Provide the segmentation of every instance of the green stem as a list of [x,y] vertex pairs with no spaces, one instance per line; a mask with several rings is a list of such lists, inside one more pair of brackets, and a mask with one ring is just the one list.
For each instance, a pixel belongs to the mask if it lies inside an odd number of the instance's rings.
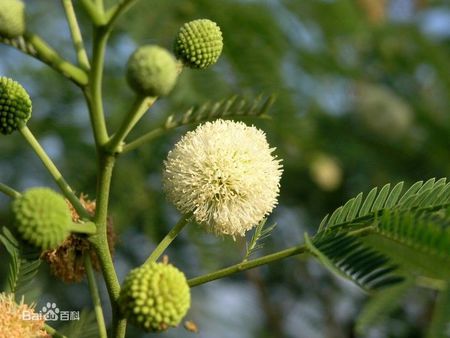
[[84,255],[84,265],[86,270],[89,288],[90,290],[92,301],[94,305],[94,309],[96,316],[99,334],[98,337],[101,338],[107,338],[107,333],[106,328],[100,296],[95,276],[91,261],[90,255]]
[[149,132],[141,136],[135,140],[123,146],[122,153],[130,152],[131,151],[139,147],[144,144],[149,142],[158,137],[159,137],[164,134],[167,130],[166,128],[161,127],[152,130]]
[[69,231],[73,233],[85,234],[89,235],[93,235],[97,233],[97,228],[94,222],[86,222],[84,223],[72,223],[69,227]]
[[120,17],[122,15],[138,2],[138,0],[122,0],[121,2],[114,6],[108,11],[106,16],[108,21],[108,26],[112,28],[112,27],[115,23]]
[[296,255],[302,254],[308,251],[304,245],[300,245],[283,250],[279,252],[268,255],[262,257],[237,264],[217,271],[193,278],[188,280],[189,287],[194,287],[208,282],[228,276],[232,274],[250,269],[289,257]]
[[88,81],[88,77],[86,73],[83,69],[77,67],[68,61],[64,59],[53,49],[44,41],[38,36],[31,33],[26,33],[24,36],[25,41],[33,47],[34,51],[33,55],[54,69],[61,73],[72,81],[79,86],[83,87],[87,85]]
[[75,12],[73,7],[72,0],[62,0],[63,5],[70,30],[75,50],[77,55],[77,59],[81,67],[86,70],[89,70],[90,66],[87,54],[84,45],[81,33],[76,16]]
[[20,197],[21,195],[19,192],[5,184],[1,183],[0,184],[0,192],[2,192],[6,195],[14,199]]
[[108,138],[103,108],[102,91],[102,85],[103,71],[105,52],[108,35],[104,27],[99,27],[94,29],[92,68],[89,79],[90,85],[88,97],[89,109],[94,132],[94,136],[97,147],[101,146],[107,142]]
[[93,0],[80,0],[80,3],[91,20],[94,24],[96,26],[103,26],[106,22],[105,16],[104,16],[103,12],[99,12],[97,8],[92,1]]
[[161,255],[170,244],[177,236],[184,227],[188,222],[188,217],[183,215],[177,223],[163,239],[158,245],[145,262],[144,264],[147,264],[151,262],[155,262]]
[[35,152],[49,172],[65,196],[70,202],[73,206],[79,215],[83,218],[90,219],[90,216],[84,208],[80,201],[75,194],[55,165],[41,146],[27,126],[23,124],[19,129],[22,135],[26,140]]
[[104,12],[104,4],[103,0],[95,0],[95,5],[98,11],[103,14]]
[[97,190],[97,198],[95,220],[98,230],[97,234],[89,238],[95,249],[100,262],[104,278],[109,295],[112,310],[113,322],[113,337],[118,338],[124,338],[126,329],[126,320],[120,316],[118,305],[118,301],[120,293],[120,284],[116,274],[107,239],[107,221],[109,198],[111,181],[113,169],[115,162],[115,157],[110,155],[100,155],[99,164],[100,171],[99,176]]
[[45,324],[45,328],[46,332],[50,334],[53,338],[68,338],[54,329],[54,328],[47,324]]
[[137,96],[134,102],[126,116],[124,118],[117,132],[115,133],[106,146],[108,150],[112,153],[116,153],[120,152],[120,148],[124,140],[132,129],[143,116],[156,100],[158,98],[154,97]]

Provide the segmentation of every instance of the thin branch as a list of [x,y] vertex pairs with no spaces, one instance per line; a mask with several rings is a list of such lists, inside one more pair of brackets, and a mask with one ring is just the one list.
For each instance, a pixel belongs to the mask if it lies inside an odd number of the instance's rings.
[[193,278],[188,280],[189,287],[194,287],[205,283],[225,277],[233,274],[239,272],[277,261],[282,259],[296,255],[302,254],[308,252],[307,248],[303,245],[300,245],[275,253],[251,260],[234,265],[217,271]]
[[120,152],[120,148],[123,141],[127,136],[132,129],[144,115],[157,99],[156,97],[150,97],[138,96],[135,100],[129,111],[123,120],[118,130],[112,137],[109,141],[106,147],[111,153],[116,153]]
[[72,2],[72,0],[62,0],[62,2],[65,12],[67,20],[70,30],[75,50],[77,55],[77,59],[81,67],[86,70],[89,70],[90,66],[88,57],[86,52],[81,33],[76,16]]
[[7,185],[0,182],[0,192],[1,192],[10,197],[14,199],[20,197],[21,195],[19,192],[12,188]]
[[31,132],[25,124],[19,128],[19,131],[35,152],[41,161],[47,169],[65,196],[70,202],[81,217],[86,219],[90,219],[90,216],[83,206],[80,201],[53,162]]
[[14,47],[24,53],[35,58],[48,65],[53,69],[57,71],[79,86],[82,87],[86,86],[88,82],[88,76],[84,70],[74,65],[60,56],[56,51],[37,35],[31,33],[27,33],[23,36],[14,39],[0,38],[1,42]]
[[94,305],[94,309],[96,316],[99,333],[99,338],[107,338],[107,333],[106,328],[100,296],[95,276],[89,253],[84,258],[84,265],[86,270],[88,282],[92,300]]
[[109,26],[111,30],[113,26],[120,17],[122,15],[138,2],[138,0],[122,0],[121,2],[114,6],[108,11],[106,15],[108,22],[107,26]]
[[165,250],[170,244],[177,236],[188,222],[189,221],[187,216],[183,215],[177,223],[163,239],[151,254],[144,264],[150,263],[151,262],[155,262],[162,254]]

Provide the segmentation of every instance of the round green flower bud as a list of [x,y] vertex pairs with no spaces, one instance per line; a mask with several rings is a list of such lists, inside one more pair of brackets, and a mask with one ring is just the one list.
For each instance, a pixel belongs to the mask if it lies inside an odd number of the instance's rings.
[[25,31],[25,6],[23,2],[18,0],[0,0],[0,36],[8,38],[14,38],[23,35]]
[[44,249],[49,249],[54,248],[62,243],[70,234],[69,229],[71,222],[71,212],[64,198],[59,194],[48,188],[33,188],[28,190],[12,202],[12,209],[14,216],[16,229],[22,238],[37,247]]
[[32,105],[29,95],[19,83],[9,78],[4,77],[0,77],[0,133],[7,135],[18,129],[21,123],[26,123],[29,119],[31,117]]
[[122,312],[127,319],[135,325],[148,332],[164,331],[170,327],[177,326],[186,314],[190,306],[190,290],[184,274],[180,270],[169,264],[151,262],[130,271],[123,284],[119,300],[119,304]]
[[162,96],[166,95],[171,91],[175,84],[178,76],[177,63],[176,59],[165,49],[154,45],[147,45],[139,48],[132,54],[128,61],[127,68],[127,79],[130,86],[138,93],[148,96]]
[[176,57],[182,61],[187,66],[192,68],[203,69],[217,62],[223,48],[223,43],[222,34],[219,26],[214,22],[207,19],[199,19],[184,24],[179,31],[175,41],[174,50]]

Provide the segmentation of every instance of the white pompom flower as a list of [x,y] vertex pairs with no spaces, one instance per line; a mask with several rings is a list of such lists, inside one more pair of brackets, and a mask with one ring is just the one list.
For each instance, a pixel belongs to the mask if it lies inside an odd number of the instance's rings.
[[272,154],[275,148],[270,148],[265,135],[262,131],[253,126],[248,126],[243,123],[219,119],[213,122],[208,122],[198,126],[195,130],[187,133],[168,154],[163,174],[164,189],[169,199],[182,214],[191,214],[197,223],[204,225],[214,233],[235,236],[243,236],[273,210],[277,202],[282,171],[281,160]]

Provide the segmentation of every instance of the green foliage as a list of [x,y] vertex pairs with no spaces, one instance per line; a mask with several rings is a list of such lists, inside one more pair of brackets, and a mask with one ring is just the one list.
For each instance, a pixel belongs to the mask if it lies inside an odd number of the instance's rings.
[[[311,239],[305,234],[306,244],[309,250],[326,267],[333,272],[350,280],[366,290],[377,291],[366,306],[357,323],[357,331],[362,332],[369,326],[384,318],[397,305],[399,300],[415,282],[417,278],[435,282],[426,285],[431,288],[446,285],[450,280],[450,237],[450,186],[444,177],[439,180],[431,179],[424,183],[420,181],[415,183],[402,195],[403,182],[396,184],[391,191],[389,183],[382,187],[379,192],[377,188],[372,189],[363,201],[362,192],[334,211],[331,217],[325,217],[316,236]],[[434,318],[430,337],[441,337],[444,329],[444,322],[449,319],[448,310],[448,304],[442,305],[446,297],[443,292],[436,308],[437,318]]]
[[249,242],[246,243],[246,253],[243,260],[244,262],[248,260],[254,253],[264,247],[264,240],[270,236],[277,225],[276,223],[266,227],[266,223],[267,219],[265,217],[256,227],[251,238]]
[[385,210],[395,209],[404,210],[438,210],[445,207],[450,204],[450,183],[446,183],[446,178],[442,178],[437,181],[433,178],[425,182],[419,181],[413,184],[402,196],[403,182],[398,183],[390,190],[390,184],[384,185],[379,192],[377,187],[373,188],[367,195],[363,202],[362,192],[334,211],[329,218],[328,214],[320,224],[318,233],[329,230],[342,228],[349,229],[356,226],[365,225],[379,215]]
[[246,100],[244,97],[234,96],[228,99],[215,102],[207,102],[199,106],[189,108],[188,110],[179,116],[171,115],[166,119],[164,126],[165,129],[171,129],[190,124],[202,122],[219,118],[259,117],[262,118],[268,118],[267,112],[274,102],[275,98],[273,95],[267,96],[261,95],[252,100]]
[[322,264],[334,273],[350,280],[367,291],[380,289],[403,281],[405,278],[397,273],[398,266],[393,264],[388,257],[372,249],[365,245],[356,237],[341,233],[332,232],[327,236],[320,237],[312,240],[305,234],[305,240],[307,247],[313,255],[317,257]]
[[8,291],[20,295],[24,293],[30,285],[37,273],[40,265],[39,253],[35,249],[31,249],[26,245],[20,243],[6,227],[3,227],[0,236],[0,241],[5,247],[10,256],[8,280]]
[[414,184],[401,196],[403,183],[398,183],[391,191],[390,184],[385,185],[377,195],[377,187],[371,190],[363,202],[361,193],[351,199],[344,205],[335,210],[329,218],[325,217],[320,226],[317,234],[312,241],[306,240],[310,250],[328,267],[333,271],[337,270],[364,288],[375,289],[400,281],[400,279],[389,274],[395,270],[410,274],[421,274],[427,277],[446,280],[450,279],[450,270],[442,269],[450,260],[450,225],[447,207],[450,202],[450,184],[446,184],[446,178],[437,181],[431,179],[424,183],[420,181]]

